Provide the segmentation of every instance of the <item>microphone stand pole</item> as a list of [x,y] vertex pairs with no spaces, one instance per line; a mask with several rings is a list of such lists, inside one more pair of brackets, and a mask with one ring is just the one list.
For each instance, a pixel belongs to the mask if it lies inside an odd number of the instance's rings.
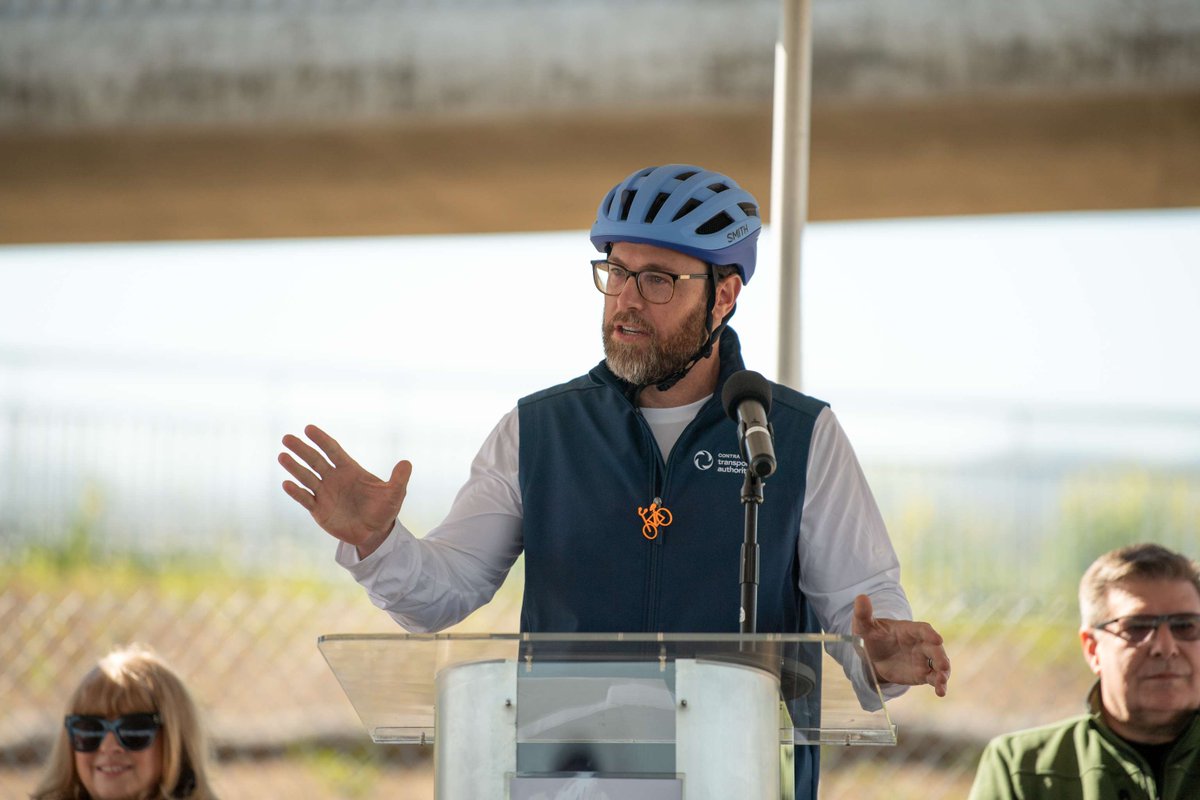
[[745,529],[744,540],[741,551],[741,580],[740,633],[756,633],[757,597],[760,570],[759,561],[759,547],[757,539],[758,510],[763,501],[763,480],[748,463],[740,499],[745,508]]

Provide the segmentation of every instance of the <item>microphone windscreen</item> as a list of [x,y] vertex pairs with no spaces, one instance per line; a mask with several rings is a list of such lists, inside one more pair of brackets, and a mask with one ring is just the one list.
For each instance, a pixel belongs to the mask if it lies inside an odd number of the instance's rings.
[[770,383],[759,373],[749,370],[742,370],[735,373],[726,381],[722,393],[722,404],[728,416],[734,421],[738,421],[738,409],[741,403],[747,400],[755,400],[762,405],[765,413],[769,413],[771,406],[771,390]]

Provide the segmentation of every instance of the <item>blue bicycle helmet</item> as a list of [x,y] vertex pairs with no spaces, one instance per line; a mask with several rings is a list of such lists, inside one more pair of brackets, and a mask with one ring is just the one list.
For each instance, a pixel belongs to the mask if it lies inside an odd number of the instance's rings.
[[726,175],[690,165],[672,164],[637,170],[610,191],[600,204],[589,238],[597,249],[606,253],[613,243],[622,241],[657,245],[695,257],[710,264],[736,266],[744,283],[748,283],[755,269],[757,239],[762,227],[756,199]]

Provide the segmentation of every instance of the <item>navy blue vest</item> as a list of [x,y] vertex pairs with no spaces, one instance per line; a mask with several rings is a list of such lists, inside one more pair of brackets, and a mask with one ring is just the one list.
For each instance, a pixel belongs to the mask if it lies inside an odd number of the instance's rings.
[[[631,400],[631,386],[615,377],[603,362],[586,375],[519,400],[519,480],[523,506],[525,577],[521,630],[533,632],[739,632],[740,551],[744,536],[744,509],[740,501],[745,465],[740,456],[735,423],[725,415],[719,398],[726,378],[744,367],[737,335],[728,327],[720,338],[720,374],[716,391],[680,436],[665,463],[648,425]],[[816,418],[826,404],[774,383],[770,418],[779,468],[764,485],[764,502],[759,510],[758,531],[761,559],[757,628],[759,632],[819,632],[819,625],[799,588],[798,542],[812,434]],[[819,769],[818,747],[796,747],[795,797],[815,799]],[[670,524],[646,525],[652,502],[670,512]]]
[[[650,428],[629,397],[630,388],[601,363],[587,375],[519,400],[519,479],[524,512],[525,591],[521,619],[521,630],[539,632],[738,632],[739,624],[740,549],[744,536],[744,509],[740,501],[745,465],[740,456],[735,423],[724,414],[719,393],[729,375],[744,368],[737,334],[727,328],[720,340],[720,376],[716,391],[680,436],[665,464]],[[779,469],[766,481],[757,525],[761,559],[757,630],[761,632],[816,632],[800,590],[797,549],[812,431],[824,403],[774,383],[771,413]],[[654,502],[670,513],[670,525],[647,526],[645,513]]]

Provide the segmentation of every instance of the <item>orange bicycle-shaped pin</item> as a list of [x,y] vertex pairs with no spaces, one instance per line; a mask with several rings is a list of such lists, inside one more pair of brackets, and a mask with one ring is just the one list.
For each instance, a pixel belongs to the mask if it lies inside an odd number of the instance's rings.
[[659,506],[657,502],[652,502],[648,509],[638,506],[638,513],[644,523],[642,530],[643,536],[650,541],[657,538],[659,534],[659,527],[671,526],[673,520],[671,512],[667,508]]

